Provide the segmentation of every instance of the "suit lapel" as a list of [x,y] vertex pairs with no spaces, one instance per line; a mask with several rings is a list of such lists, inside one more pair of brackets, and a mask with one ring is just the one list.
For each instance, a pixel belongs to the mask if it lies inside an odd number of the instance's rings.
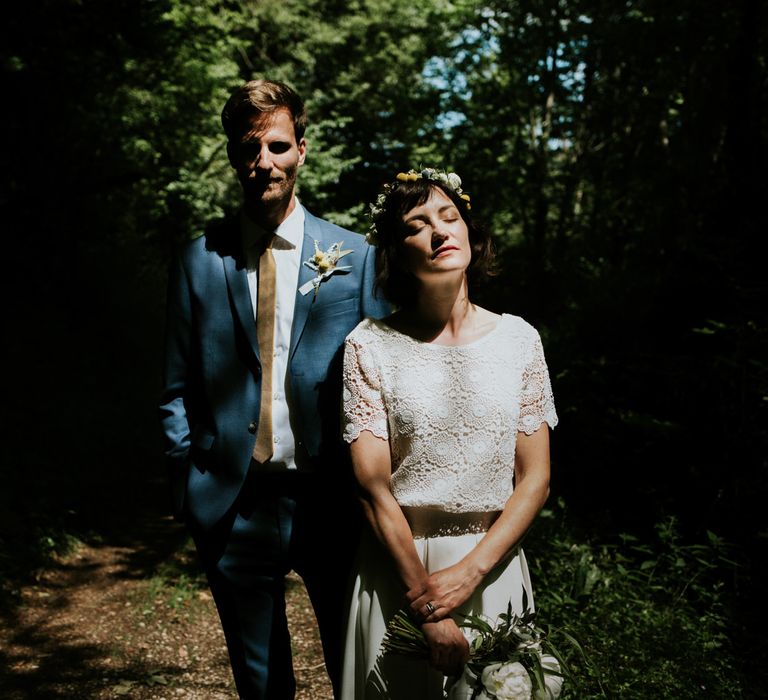
[[323,249],[328,247],[324,239],[322,226],[317,218],[313,216],[305,209],[305,218],[303,244],[301,254],[299,276],[297,288],[289,358],[292,358],[305,327],[310,311],[315,300],[315,293],[311,291],[305,295],[299,294],[298,289],[317,274],[303,263],[314,254],[314,240]]
[[[233,239],[222,259],[226,279],[234,314],[241,324],[255,356],[259,357],[258,344],[246,268],[240,251],[240,230],[239,226],[233,226],[229,234],[238,236],[237,242]],[[314,240],[325,251],[334,241],[326,241],[322,222],[305,210],[304,232],[291,336],[290,358],[292,358],[302,335],[315,299],[315,294],[311,291],[305,295],[299,294],[298,289],[315,276],[315,272],[304,264],[314,253]]]
[[[245,265],[238,261],[239,255],[224,255],[222,260],[232,307],[234,308],[236,320],[239,320],[255,356],[259,357],[255,322],[247,276],[247,271]],[[239,236],[239,226],[237,230]]]

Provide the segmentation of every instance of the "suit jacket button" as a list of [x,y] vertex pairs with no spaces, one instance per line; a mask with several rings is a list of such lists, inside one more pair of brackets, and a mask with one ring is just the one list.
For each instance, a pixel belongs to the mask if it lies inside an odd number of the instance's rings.
[[248,432],[252,434],[256,434],[257,430],[257,424],[254,420],[249,424],[248,428]]

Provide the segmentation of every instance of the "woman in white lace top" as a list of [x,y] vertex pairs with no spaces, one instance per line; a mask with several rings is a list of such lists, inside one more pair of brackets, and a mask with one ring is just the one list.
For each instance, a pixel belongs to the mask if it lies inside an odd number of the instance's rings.
[[[377,247],[378,285],[399,310],[382,321],[365,320],[347,337],[344,364],[344,438],[350,445],[354,469],[373,534],[361,544],[349,616],[342,685],[344,700],[380,698],[429,700],[443,698],[445,677],[459,674],[468,656],[468,644],[452,614],[481,613],[493,619],[510,605],[518,614],[534,603],[525,557],[518,544],[547,499],[549,479],[549,427],[558,423],[539,334],[518,316],[498,315],[472,304],[467,293],[472,280],[487,274],[492,261],[491,239],[471,222],[468,199],[456,174],[428,169],[399,175],[374,204],[371,236]],[[409,605],[429,644],[430,663],[380,652],[387,621],[404,605]]]

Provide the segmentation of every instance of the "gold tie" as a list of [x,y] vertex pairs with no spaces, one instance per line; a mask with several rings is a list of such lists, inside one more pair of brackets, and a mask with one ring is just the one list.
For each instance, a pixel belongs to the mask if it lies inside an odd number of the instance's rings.
[[276,283],[276,266],[272,250],[273,235],[268,240],[259,260],[257,304],[257,337],[261,366],[261,400],[256,441],[253,451],[253,459],[260,463],[267,462],[273,453],[272,396],[272,385],[275,321]]

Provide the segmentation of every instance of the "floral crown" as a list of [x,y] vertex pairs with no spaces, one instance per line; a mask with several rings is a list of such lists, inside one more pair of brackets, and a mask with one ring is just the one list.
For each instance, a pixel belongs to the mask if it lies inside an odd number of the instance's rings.
[[412,169],[405,173],[398,173],[394,182],[386,184],[383,190],[377,197],[376,201],[369,205],[370,209],[369,215],[372,220],[369,230],[365,237],[370,245],[377,245],[379,240],[376,221],[385,211],[387,198],[399,182],[412,182],[422,179],[436,182],[456,193],[466,204],[467,209],[470,209],[470,196],[462,191],[460,177],[455,173],[433,168],[424,168],[418,171]]

